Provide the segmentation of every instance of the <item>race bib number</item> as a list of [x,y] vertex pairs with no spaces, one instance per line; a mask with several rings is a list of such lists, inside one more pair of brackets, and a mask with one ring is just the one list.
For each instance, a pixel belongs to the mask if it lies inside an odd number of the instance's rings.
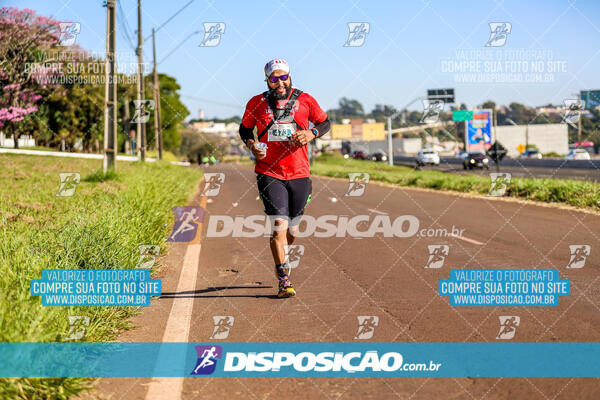
[[274,123],[268,131],[268,141],[286,141],[290,140],[291,136],[296,132],[295,124],[289,123]]

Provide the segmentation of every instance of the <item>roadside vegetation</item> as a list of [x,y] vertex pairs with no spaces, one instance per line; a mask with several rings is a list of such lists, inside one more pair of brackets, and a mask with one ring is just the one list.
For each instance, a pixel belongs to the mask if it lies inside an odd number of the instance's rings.
[[[1,155],[0,160],[0,183],[3,189],[0,199],[0,230],[4,239],[0,242],[0,334],[2,342],[62,342],[69,331],[68,316],[89,316],[90,323],[81,341],[102,342],[114,340],[121,331],[128,328],[128,318],[139,310],[133,307],[45,307],[41,305],[41,298],[30,296],[30,281],[41,277],[42,269],[77,269],[134,268],[139,258],[138,246],[142,244],[160,245],[162,254],[165,249],[165,242],[173,222],[171,207],[185,205],[197,186],[202,174],[200,170],[172,165],[166,161],[153,163],[130,163],[120,162],[116,173],[103,174],[101,160],[92,160],[13,155]],[[0,399],[66,399],[90,385],[91,379],[72,378],[41,379],[37,378],[0,378]],[[59,172],[80,172],[81,178],[73,197],[58,197]]]
[[[310,171],[314,174],[347,179],[349,172],[366,172],[370,174],[370,180],[384,182],[400,186],[405,186],[444,190],[486,195],[490,189],[490,178],[473,175],[463,175],[446,173],[438,171],[415,170],[411,168],[402,166],[393,166],[383,163],[368,162],[351,159],[345,159],[339,154],[324,154],[316,159]],[[600,184],[588,181],[563,179],[517,178],[513,177],[507,188],[506,196],[551,203],[562,203],[581,208],[588,208],[600,212]]]

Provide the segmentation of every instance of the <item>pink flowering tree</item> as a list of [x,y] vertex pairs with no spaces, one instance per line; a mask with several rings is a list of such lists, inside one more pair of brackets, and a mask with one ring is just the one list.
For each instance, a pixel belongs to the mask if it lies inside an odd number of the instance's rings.
[[52,76],[58,74],[55,70],[44,65],[49,61],[49,51],[58,44],[60,35],[60,22],[43,16],[36,15],[34,11],[29,9],[20,10],[14,7],[2,7],[0,12],[0,129],[6,134],[13,136],[15,148],[18,148],[18,138],[21,132],[19,125],[25,117],[38,111],[39,103],[43,96],[52,92],[58,86],[53,83]]

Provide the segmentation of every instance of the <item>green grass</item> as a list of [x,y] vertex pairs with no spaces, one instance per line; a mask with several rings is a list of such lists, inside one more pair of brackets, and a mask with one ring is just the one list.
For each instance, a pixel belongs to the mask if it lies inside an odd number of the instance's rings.
[[[145,164],[119,162],[117,173],[103,174],[100,170],[103,161],[14,155],[1,155],[0,160],[0,183],[3,189],[0,199],[0,229],[3,238],[0,242],[0,334],[2,342],[61,342],[68,331],[68,315],[89,315],[91,322],[82,341],[97,342],[114,340],[121,331],[129,327],[128,318],[140,310],[132,307],[43,307],[40,298],[29,295],[30,279],[40,279],[42,269],[58,268],[65,269],[133,268],[139,259],[139,244],[158,244],[164,253],[166,239],[173,221],[171,207],[186,204],[201,178],[201,170],[175,166],[165,161]],[[47,379],[13,378],[0,380],[0,398],[47,399],[65,399],[89,386],[91,379],[73,378]],[[73,197],[56,197],[59,186],[59,172],[80,172],[81,180]]]
[[[166,161],[181,161],[175,154],[169,151],[167,151],[163,150],[163,160]],[[148,150],[147,153],[147,157],[153,158],[157,158],[157,154],[156,150]]]
[[[425,170],[417,171],[411,168],[344,158],[338,154],[325,154],[314,160],[314,165],[310,168],[313,174],[348,179],[348,172],[369,172],[371,180],[384,182],[400,186],[409,186],[433,189],[446,190],[486,195],[490,188],[490,178],[474,175],[464,175]],[[600,211],[600,183],[579,180],[518,178],[513,177],[507,189],[507,196],[551,203],[563,203],[577,207]]]

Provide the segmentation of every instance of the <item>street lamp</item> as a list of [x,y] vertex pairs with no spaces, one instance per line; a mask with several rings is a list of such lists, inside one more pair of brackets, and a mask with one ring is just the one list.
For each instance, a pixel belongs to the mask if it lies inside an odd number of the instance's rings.
[[408,107],[417,101],[425,98],[421,96],[414,99],[406,105],[399,111],[387,117],[388,131],[388,161],[389,165],[393,165],[393,151],[391,125],[391,121],[399,115],[404,113]]

